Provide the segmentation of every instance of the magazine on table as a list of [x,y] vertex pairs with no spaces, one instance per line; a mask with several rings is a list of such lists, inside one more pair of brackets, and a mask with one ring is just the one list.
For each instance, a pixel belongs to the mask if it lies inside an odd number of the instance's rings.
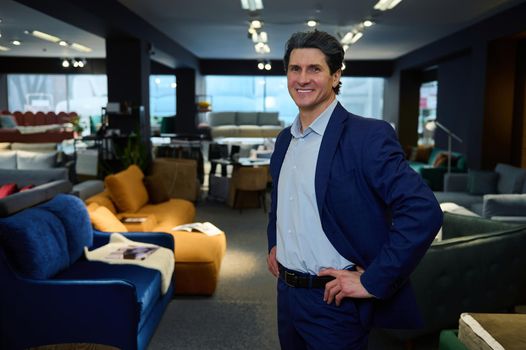
[[121,220],[121,222],[126,223],[142,223],[146,221],[147,219],[147,217],[122,217]]
[[211,223],[209,222],[193,222],[195,223],[184,224],[175,227],[171,230],[178,231],[199,232],[211,236],[217,235],[222,233],[223,231]]
[[106,258],[109,259],[121,259],[140,260],[144,260],[150,255],[160,248],[159,247],[141,246],[132,245],[128,245],[128,246],[120,248],[110,253]]

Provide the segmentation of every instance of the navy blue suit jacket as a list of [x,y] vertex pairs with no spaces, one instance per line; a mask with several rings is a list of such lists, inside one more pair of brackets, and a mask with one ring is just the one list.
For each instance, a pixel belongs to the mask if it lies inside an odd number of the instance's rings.
[[[393,128],[385,121],[359,117],[348,112],[338,103],[330,119],[323,137],[316,166],[315,185],[317,203],[323,229],[329,240],[342,256],[366,269],[361,278],[363,286],[377,298],[356,300],[363,324],[389,328],[415,328],[421,326],[422,322],[409,281],[409,276],[425,253],[442,224],[442,212],[431,190],[408,165]],[[281,166],[292,136],[288,127],[277,138],[271,161],[271,175],[273,180],[272,203],[269,215],[268,236],[269,251],[276,243],[276,217],[277,191]]]

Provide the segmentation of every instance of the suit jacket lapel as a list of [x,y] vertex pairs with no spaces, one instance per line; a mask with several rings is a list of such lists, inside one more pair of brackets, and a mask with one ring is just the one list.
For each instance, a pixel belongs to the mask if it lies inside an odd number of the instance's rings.
[[329,180],[330,170],[343,128],[342,124],[346,119],[347,111],[338,103],[332,114],[325,130],[319,152],[316,169],[315,182],[316,197],[319,211],[321,217],[326,192]]

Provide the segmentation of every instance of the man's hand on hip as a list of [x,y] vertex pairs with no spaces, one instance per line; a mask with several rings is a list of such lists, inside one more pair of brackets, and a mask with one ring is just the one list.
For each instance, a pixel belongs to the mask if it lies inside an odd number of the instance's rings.
[[273,247],[272,247],[267,257],[267,261],[268,269],[275,277],[279,277],[279,272],[278,263],[276,257],[276,246],[275,246]]
[[318,276],[333,276],[335,279],[327,283],[325,287],[324,300],[329,304],[335,301],[336,305],[339,306],[343,298],[347,297],[356,298],[369,298],[373,297],[365,288],[362,284],[360,278],[361,274],[365,271],[361,267],[357,267],[357,271],[342,270],[338,270],[331,268],[324,269],[319,272]]

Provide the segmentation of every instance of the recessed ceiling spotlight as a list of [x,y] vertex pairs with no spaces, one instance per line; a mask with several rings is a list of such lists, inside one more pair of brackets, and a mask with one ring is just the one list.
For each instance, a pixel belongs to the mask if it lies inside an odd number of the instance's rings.
[[263,62],[259,62],[257,66],[259,70],[263,70],[265,68],[265,64]]
[[264,66],[265,70],[269,71],[269,69],[270,71],[272,67],[270,63],[266,63]]
[[307,26],[312,28],[317,26],[318,25],[318,21],[313,19],[311,19],[306,22]]
[[263,24],[261,23],[263,22],[257,19],[253,19],[255,20],[251,20],[250,24],[250,28],[251,27],[255,29],[259,29],[261,28]]
[[67,59],[63,59],[62,62],[62,67],[67,68],[71,65],[70,64],[68,60]]
[[58,42],[59,47],[60,46],[67,47],[68,45],[68,43],[66,41],[62,40]]
[[11,41],[12,44],[16,46],[20,46],[22,44],[21,41],[17,40],[15,40]]
[[374,23],[373,21],[368,19],[369,20],[366,20],[362,23],[364,27],[369,27],[375,24]]

